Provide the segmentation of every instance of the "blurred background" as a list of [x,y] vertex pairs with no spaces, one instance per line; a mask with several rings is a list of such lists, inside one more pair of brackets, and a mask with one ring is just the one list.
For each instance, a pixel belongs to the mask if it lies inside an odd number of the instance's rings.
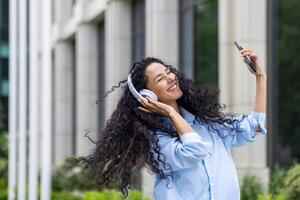
[[[116,106],[121,90],[116,90],[102,102],[96,103],[112,86],[125,79],[133,62],[148,56],[157,57],[172,65],[198,83],[220,89],[219,102],[227,105],[226,112],[249,114],[253,108],[255,95],[255,78],[243,63],[233,42],[235,40],[257,52],[268,75],[267,125],[268,133],[266,137],[257,137],[254,143],[239,149],[233,149],[233,155],[238,171],[241,187],[242,199],[300,199],[300,110],[300,59],[298,55],[300,50],[300,25],[300,2],[295,0],[110,0],[0,0],[0,199],[34,200],[39,199],[120,199],[120,193],[110,188],[104,188],[96,185],[94,179],[88,176],[89,172],[66,158],[88,155],[94,145],[84,136],[88,132],[90,137],[96,140],[105,123]],[[131,190],[128,199],[152,199],[154,175],[145,167],[134,172],[133,182],[134,190]]]

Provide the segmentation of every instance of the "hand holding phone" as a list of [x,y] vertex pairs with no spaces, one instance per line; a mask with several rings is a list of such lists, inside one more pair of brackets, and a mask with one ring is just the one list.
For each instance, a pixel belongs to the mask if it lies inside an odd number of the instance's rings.
[[[244,61],[247,65],[250,71],[254,74],[256,74],[256,70],[255,67],[253,67],[251,60],[248,56],[244,56]],[[236,42],[238,41],[234,41],[235,46],[237,47],[240,52],[243,48]]]

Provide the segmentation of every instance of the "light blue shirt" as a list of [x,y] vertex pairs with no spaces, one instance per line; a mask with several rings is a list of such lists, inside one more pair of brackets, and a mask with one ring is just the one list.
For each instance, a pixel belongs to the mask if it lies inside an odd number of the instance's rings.
[[[250,111],[252,113],[248,115],[240,122],[235,124],[235,130],[227,137],[221,137],[216,133],[208,130],[208,125],[199,122],[195,120],[195,116],[182,107],[179,107],[184,118],[193,128],[193,132],[185,133],[180,139],[171,137],[166,133],[161,131],[157,131],[157,135],[161,150],[159,151],[165,155],[165,161],[171,165],[173,172],[173,179],[169,178],[170,180],[168,186],[166,180],[160,180],[157,175],[154,185],[154,191],[153,195],[156,200],[240,200],[240,192],[238,178],[236,168],[231,153],[231,148],[241,146],[252,142],[257,135],[264,135],[268,132],[265,127],[265,117],[266,113]],[[228,135],[229,130],[216,123],[212,125],[220,131],[221,136]],[[166,168],[163,172],[169,173],[170,169]],[[167,117],[165,122],[170,121]],[[236,118],[241,119],[242,115]],[[260,129],[255,128],[260,127]]]

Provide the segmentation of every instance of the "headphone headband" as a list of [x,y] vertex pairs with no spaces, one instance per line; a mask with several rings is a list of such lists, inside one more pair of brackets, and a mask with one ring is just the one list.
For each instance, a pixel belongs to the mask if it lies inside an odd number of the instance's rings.
[[138,100],[142,99],[148,101],[144,96],[148,96],[149,97],[155,101],[159,100],[158,99],[156,94],[150,90],[146,89],[143,89],[139,92],[137,91],[133,85],[131,77],[131,73],[129,73],[127,80],[128,85],[129,89],[135,98]]

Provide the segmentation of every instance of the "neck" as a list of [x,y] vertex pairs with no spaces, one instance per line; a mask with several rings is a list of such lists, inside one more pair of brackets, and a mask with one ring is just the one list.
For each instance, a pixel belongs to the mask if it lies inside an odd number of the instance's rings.
[[172,102],[168,104],[175,109],[175,111],[181,115],[182,115],[180,111],[179,107],[176,101]]

